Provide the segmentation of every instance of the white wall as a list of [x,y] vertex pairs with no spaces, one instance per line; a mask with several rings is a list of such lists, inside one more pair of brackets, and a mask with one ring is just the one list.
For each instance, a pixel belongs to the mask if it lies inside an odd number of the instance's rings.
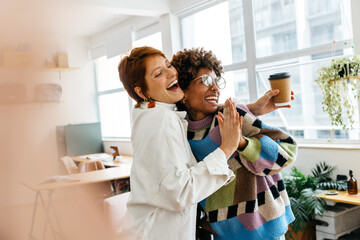
[[[0,70],[0,81],[4,84],[16,82],[25,84],[29,94],[27,99],[31,99],[34,86],[39,83],[56,83],[61,85],[62,89],[61,102],[48,103],[0,104],[0,128],[1,132],[0,141],[1,148],[0,153],[0,185],[4,190],[1,195],[0,206],[5,206],[32,202],[35,196],[33,192],[21,185],[20,181],[38,182],[52,175],[66,174],[65,169],[59,159],[56,141],[56,126],[74,123],[94,122],[98,120],[96,105],[94,71],[93,66],[89,60],[87,48],[88,43],[87,39],[79,38],[65,38],[61,36],[44,36],[40,39],[27,39],[32,51],[36,56],[34,60],[35,70]],[[79,67],[78,70],[66,72],[48,71],[38,70],[46,59],[50,59],[58,51],[64,51],[68,53],[70,67]],[[12,42],[8,44],[17,46],[18,42]]]
[[126,140],[120,141],[105,140],[104,143],[104,148],[105,152],[111,153],[110,152],[110,146],[117,146],[120,154],[128,155],[132,155],[133,154],[133,150],[132,147],[131,142]]
[[180,31],[178,17],[170,13],[166,13],[158,17],[132,17],[122,22],[91,37],[90,46],[90,51],[93,52],[95,57],[106,55],[108,47],[107,47],[110,37],[115,42],[114,34],[120,32],[123,34],[118,35],[118,44],[125,44],[125,46],[119,46],[119,49],[125,49],[124,53],[131,50],[131,44],[122,40],[123,37],[127,38],[130,36],[124,36],[124,34],[131,34],[129,29],[135,32],[158,23],[162,36],[163,52],[170,60],[174,52],[180,50]]
[[336,177],[336,174],[348,175],[349,169],[352,169],[354,172],[354,176],[360,179],[360,149],[351,149],[353,150],[344,149],[308,148],[299,147],[298,156],[296,162],[290,167],[295,166],[302,172],[307,175],[311,173],[311,169],[314,168],[315,164],[324,161],[328,163],[333,166],[337,167],[335,171],[334,178]]
[[175,13],[184,11],[200,5],[204,3],[211,2],[220,2],[221,0],[220,1],[216,0],[173,0],[171,1],[170,2],[170,6],[171,12]]

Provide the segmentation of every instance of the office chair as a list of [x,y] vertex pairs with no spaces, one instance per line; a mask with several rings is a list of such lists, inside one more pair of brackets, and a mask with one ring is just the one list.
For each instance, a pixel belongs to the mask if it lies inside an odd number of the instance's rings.
[[[67,170],[70,175],[78,173],[91,171],[104,169],[105,168],[102,162],[101,161],[81,162],[77,166],[76,164],[71,157],[67,156],[61,158]],[[112,184],[109,182],[103,182],[101,183],[95,183],[87,186],[83,186],[82,189],[86,191],[83,191],[83,192],[97,197],[104,198],[111,196],[114,194],[114,190]]]
[[104,169],[105,167],[101,161],[100,161],[80,162],[79,165],[76,165],[76,164],[72,158],[68,156],[66,156],[61,158],[67,170],[70,175],[73,174],[84,172],[92,171],[97,170]]
[[62,157],[61,159],[65,166],[67,170],[70,175],[78,173],[79,171],[78,167],[71,157],[67,156]]

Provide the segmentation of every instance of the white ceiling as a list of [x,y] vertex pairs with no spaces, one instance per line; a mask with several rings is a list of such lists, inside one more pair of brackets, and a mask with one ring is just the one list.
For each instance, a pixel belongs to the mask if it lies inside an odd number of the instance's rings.
[[88,37],[93,35],[101,31],[117,24],[129,18],[130,15],[109,12],[101,8],[82,6],[75,5],[73,6],[65,6],[48,9],[42,13],[46,16],[44,18],[49,20],[44,27],[48,26],[53,29],[49,31],[54,31],[60,32],[66,34],[70,36],[83,36]]
[[70,36],[82,36],[87,37],[92,36],[102,31],[120,23],[128,19],[133,16],[159,17],[163,14],[170,12],[168,0],[30,0],[0,0],[0,27],[9,27],[10,22],[12,28],[28,30],[34,28],[43,32],[69,35]]

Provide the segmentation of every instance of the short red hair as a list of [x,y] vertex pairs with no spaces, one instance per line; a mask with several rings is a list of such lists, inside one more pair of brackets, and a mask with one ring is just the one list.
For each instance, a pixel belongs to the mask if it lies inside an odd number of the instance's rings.
[[145,46],[143,47],[139,47],[132,49],[129,55],[122,58],[118,67],[119,75],[121,83],[122,82],[125,89],[130,97],[136,101],[135,107],[138,107],[143,100],[134,90],[135,87],[140,87],[143,94],[145,95],[148,89],[146,83],[145,78],[146,68],[145,64],[147,57],[157,55],[167,58],[164,53],[152,47]]

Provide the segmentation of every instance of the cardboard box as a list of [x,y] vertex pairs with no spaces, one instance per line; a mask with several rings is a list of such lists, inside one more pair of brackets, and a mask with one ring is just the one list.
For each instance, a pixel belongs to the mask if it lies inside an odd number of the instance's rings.
[[68,57],[67,53],[63,53],[59,52],[58,51],[56,59],[57,67],[62,68],[68,68],[69,66],[68,61]]
[[33,62],[33,59],[32,52],[28,51],[4,51],[3,54],[3,65],[6,67],[12,67],[27,66],[31,66]]

